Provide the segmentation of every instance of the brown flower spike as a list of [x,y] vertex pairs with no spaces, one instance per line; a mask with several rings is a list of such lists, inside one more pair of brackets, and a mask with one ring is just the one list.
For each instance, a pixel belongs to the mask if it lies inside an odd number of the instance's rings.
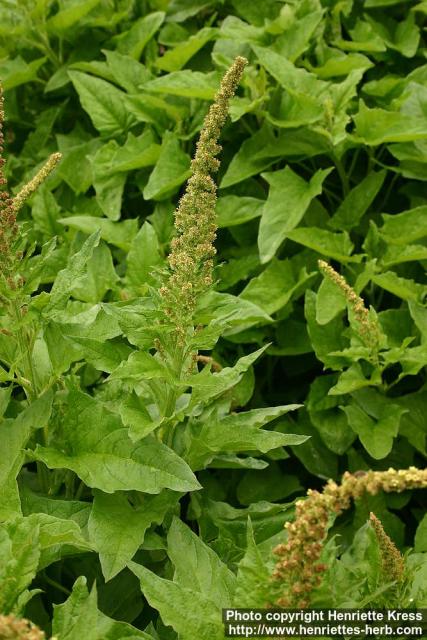
[[174,325],[182,340],[187,327],[192,327],[197,298],[212,285],[213,257],[215,253],[214,243],[217,227],[215,210],[216,200],[216,186],[211,174],[217,171],[220,163],[216,156],[221,150],[218,139],[227,117],[229,102],[236,90],[247,62],[244,57],[237,57],[223,78],[219,91],[205,119],[191,166],[192,173],[175,214],[175,227],[178,233],[171,243],[171,251],[168,259],[169,275],[167,282],[160,292],[164,300],[165,313]]
[[[406,470],[397,470],[390,468],[386,471],[371,471],[354,474],[345,472],[340,486],[330,479],[322,492],[311,490],[307,492],[307,499],[296,501],[296,516],[294,521],[285,523],[288,535],[287,542],[276,547],[273,552],[280,557],[273,573],[273,580],[278,581],[283,585],[282,589],[283,595],[275,602],[279,606],[289,608],[307,608],[310,603],[310,595],[313,589],[320,585],[326,566],[319,561],[331,519],[334,514],[338,515],[350,507],[352,501],[361,497],[365,492],[374,495],[381,491],[390,492],[400,492],[408,489],[427,488],[427,469],[419,469],[414,466]],[[387,559],[383,558],[389,568],[393,564],[393,576],[400,574],[400,565],[396,555],[397,549],[392,554],[390,546],[385,542],[385,532],[382,539],[387,550]]]

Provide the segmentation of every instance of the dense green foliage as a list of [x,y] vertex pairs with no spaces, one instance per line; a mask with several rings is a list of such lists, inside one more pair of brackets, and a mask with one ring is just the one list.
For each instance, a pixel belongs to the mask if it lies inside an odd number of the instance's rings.
[[[61,640],[143,638],[166,640],[222,639],[222,606],[260,606],[280,595],[280,585],[272,584],[273,548],[285,539],[284,523],[294,518],[294,499],[347,472],[426,467],[427,327],[425,268],[427,261],[427,127],[426,2],[387,0],[25,0],[1,0],[0,5],[0,76],[5,96],[6,173],[11,191],[17,194],[53,152],[62,152],[62,162],[18,213],[19,235],[12,233],[0,262],[0,400],[2,456],[0,460],[0,613],[24,615]],[[324,605],[427,605],[427,525],[424,490],[364,495],[334,522],[323,558],[329,568],[312,602]],[[174,212],[187,180],[197,137],[223,75],[238,55],[249,60],[221,136],[214,289],[195,291],[196,304],[175,334],[179,305],[165,316],[161,289],[175,267],[167,258],[174,233]],[[373,511],[400,551],[408,551],[404,588],[384,582],[378,538],[368,520]]]

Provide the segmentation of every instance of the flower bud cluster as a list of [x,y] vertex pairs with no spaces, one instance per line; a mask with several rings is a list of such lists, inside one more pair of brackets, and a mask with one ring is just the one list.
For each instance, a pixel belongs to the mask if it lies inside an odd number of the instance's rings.
[[193,317],[198,297],[213,284],[213,259],[215,252],[214,244],[217,227],[215,210],[216,200],[216,186],[211,174],[218,170],[219,161],[216,157],[221,150],[218,139],[227,117],[229,101],[234,94],[247,62],[245,58],[237,57],[223,79],[218,93],[205,119],[191,166],[192,174],[188,181],[185,192],[180,201],[175,214],[175,226],[177,233],[171,244],[171,252],[168,259],[169,271],[168,280],[160,291],[164,301],[165,313],[175,326],[181,336],[185,333],[185,329],[193,324]]
[[[427,487],[427,470],[414,467],[398,471],[392,468],[385,471],[369,471],[352,474],[346,471],[340,485],[330,479],[322,491],[308,490],[306,499],[296,501],[296,516],[293,522],[284,524],[288,534],[287,542],[276,547],[273,552],[280,557],[272,576],[274,581],[280,581],[283,585],[283,595],[275,602],[279,606],[289,608],[304,608],[310,605],[310,593],[322,582],[322,573],[328,568],[320,560],[329,525],[334,515],[338,515],[350,507],[352,500],[356,500],[366,493],[374,495],[381,491],[390,492],[400,492],[406,490]],[[392,563],[396,574],[398,563],[395,554],[387,545],[387,567]]]

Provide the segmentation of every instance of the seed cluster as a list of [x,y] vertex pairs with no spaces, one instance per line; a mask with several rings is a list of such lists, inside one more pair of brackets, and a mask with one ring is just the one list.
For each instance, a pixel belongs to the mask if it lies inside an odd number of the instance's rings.
[[183,337],[187,327],[192,326],[197,298],[210,287],[213,281],[213,258],[216,252],[213,244],[215,240],[217,227],[215,210],[216,200],[216,186],[211,174],[217,171],[220,163],[217,156],[221,149],[218,139],[227,117],[229,101],[234,94],[247,62],[244,57],[237,57],[223,79],[218,93],[205,119],[191,166],[192,174],[188,181],[185,192],[180,201],[175,214],[175,227],[178,235],[172,241],[170,254],[168,259],[169,271],[168,280],[160,291],[164,301],[165,313],[175,326],[179,335]]
[[46,638],[45,633],[38,627],[28,620],[24,618],[20,619],[12,615],[0,615],[0,640],[45,640]]
[[[352,474],[348,472],[344,474],[340,486],[330,479],[323,491],[308,490],[306,499],[296,501],[296,516],[294,521],[285,523],[288,535],[287,542],[277,546],[273,552],[281,558],[276,565],[272,578],[283,584],[283,595],[274,603],[281,607],[298,608],[309,607],[311,591],[322,582],[322,575],[327,566],[319,561],[331,519],[334,514],[338,515],[350,507],[352,500],[358,500],[365,492],[374,495],[381,491],[390,492],[400,492],[405,490],[427,487],[427,469],[422,470],[414,467],[404,470],[397,470],[390,468],[386,471],[371,471]],[[387,550],[387,567],[393,562],[394,574],[396,574],[398,564],[388,545]]]
[[322,273],[338,286],[342,291],[353,312],[359,329],[359,333],[365,345],[373,349],[378,348],[379,336],[379,330],[377,324],[371,319],[368,308],[366,308],[363,300],[346,281],[344,277],[335,271],[329,264],[322,260],[318,260],[318,265]]

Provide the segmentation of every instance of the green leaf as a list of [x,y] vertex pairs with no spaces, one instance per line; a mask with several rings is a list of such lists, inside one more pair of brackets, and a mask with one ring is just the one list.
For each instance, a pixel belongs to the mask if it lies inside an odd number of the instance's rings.
[[147,222],[145,222],[134,239],[126,259],[127,264],[126,275],[126,282],[129,286],[138,291],[142,289],[153,282],[151,275],[154,269],[160,265],[163,261],[160,254],[157,235],[153,227]]
[[427,247],[418,244],[416,245],[409,245],[405,246],[399,245],[389,245],[381,259],[384,268],[388,268],[394,265],[409,262],[419,261],[427,259]]
[[376,420],[369,416],[364,409],[356,404],[341,407],[348,419],[350,427],[357,433],[361,442],[370,456],[377,460],[385,458],[390,452],[393,446],[393,440],[397,436],[399,429],[400,419],[407,410],[394,403],[388,402],[379,408],[377,414],[378,419]]
[[125,251],[129,251],[132,245],[133,240],[137,234],[138,222],[136,219],[126,220],[119,222],[115,222],[108,220],[87,215],[77,215],[64,218],[57,220],[62,224],[83,232],[88,235],[99,232],[101,238]]
[[208,42],[213,39],[217,32],[217,30],[209,27],[205,27],[193,35],[183,42],[178,44],[173,49],[169,49],[163,56],[157,59],[156,66],[160,69],[170,72],[178,71]]
[[142,505],[136,508],[131,506],[125,494],[106,494],[100,491],[95,491],[93,505],[89,521],[89,536],[100,556],[100,560],[104,577],[107,582],[121,571],[132,558],[144,541],[145,532],[154,523],[161,524],[168,510],[175,506],[181,494],[163,490],[158,496],[144,496]]
[[208,324],[212,322],[212,327],[223,327],[223,335],[232,335],[259,323],[266,324],[272,321],[269,315],[259,306],[248,300],[226,293],[222,293],[210,291],[199,299],[195,318],[197,323],[202,324]]
[[180,71],[174,71],[168,74],[159,77],[146,83],[143,89],[156,93],[167,94],[191,98],[198,98],[204,100],[213,100],[218,87],[218,77],[216,73],[202,73],[197,71],[185,70]]
[[86,273],[75,280],[71,290],[72,297],[88,302],[96,303],[102,300],[107,292],[114,288],[119,278],[114,268],[112,256],[109,248],[104,242],[95,248],[92,255],[86,266]]
[[239,225],[261,216],[264,204],[263,200],[247,196],[242,196],[230,195],[221,197],[217,200],[217,220],[219,228],[228,227]]
[[[100,140],[96,139],[70,147],[68,147],[61,142],[61,137],[58,136],[58,145],[63,157],[59,165],[55,171],[57,175],[61,177],[76,194],[86,193],[93,181],[92,168],[89,158],[96,153],[100,145]],[[66,138],[64,135],[64,143]]]
[[124,425],[129,428],[129,437],[135,442],[145,437],[157,428],[161,423],[163,419],[161,416],[156,418],[151,416],[142,399],[133,392],[121,403],[119,410]]
[[239,383],[243,375],[268,347],[268,344],[254,352],[240,358],[234,367],[226,367],[217,373],[211,374],[207,367],[199,373],[189,377],[186,382],[194,388],[192,396],[190,408],[196,407],[199,402],[205,404],[216,397],[231,389]]
[[4,614],[12,613],[19,614],[23,606],[29,601],[33,594],[28,589],[37,572],[40,556],[39,533],[39,526],[29,527],[27,518],[18,517],[11,521],[0,524],[0,552],[2,560],[0,567],[0,597],[1,609]]
[[81,575],[75,582],[70,597],[62,604],[54,606],[54,611],[52,629],[53,634],[62,640],[78,640],[83,637],[87,640],[123,640],[127,638],[131,640],[153,640],[152,636],[124,622],[119,622],[108,617],[97,608],[97,601],[96,582],[94,582],[90,595],[87,589],[87,579]]
[[114,370],[109,378],[111,380],[135,380],[136,382],[158,378],[171,380],[171,375],[168,371],[163,361],[160,357],[155,357],[150,354],[143,351],[133,351],[129,356],[127,360],[123,361],[116,370]]
[[329,391],[329,395],[342,395],[356,391],[356,390],[370,386],[378,386],[382,384],[381,373],[375,369],[369,379],[364,374],[361,366],[358,362],[354,362],[347,370],[340,374],[337,384],[332,387]]
[[343,292],[331,279],[326,277],[322,281],[317,293],[316,302],[316,321],[319,325],[323,325],[327,324],[339,314],[346,309],[347,302]]
[[427,551],[427,513],[421,521],[418,526],[416,531],[414,545],[414,551],[418,553],[422,553]]
[[[418,48],[420,36],[419,29],[415,22],[415,14],[409,11],[405,19],[398,22],[389,19],[387,20],[376,21],[371,15],[369,18],[369,22],[373,29],[381,37],[388,47],[397,51],[406,57],[411,58],[416,54]],[[378,6],[377,0],[372,0],[367,6]],[[379,3],[379,7],[384,4],[384,0]]]
[[421,340],[423,343],[427,342],[427,309],[423,306],[417,304],[413,302],[409,302],[408,306],[410,314],[414,322],[421,334]]
[[[71,362],[79,360],[84,360],[94,366],[95,369],[109,373],[116,369],[124,359],[129,355],[130,349],[126,344],[116,342],[96,340],[85,336],[71,335],[66,335],[62,334],[65,350],[71,350],[69,363],[65,358],[65,365],[56,373],[61,373],[66,370]],[[58,343],[54,343],[49,351],[52,360],[52,353],[54,349],[58,349]],[[77,349],[77,353],[73,357],[73,348]]]
[[38,563],[38,571],[67,556],[92,551],[92,545],[87,541],[83,535],[80,527],[77,522],[70,520],[43,513],[33,513],[26,517],[22,522],[22,526],[26,528],[28,539],[31,540],[32,532],[39,531],[39,537],[38,541],[40,549],[40,555]]
[[404,300],[409,301],[418,302],[422,301],[426,294],[425,286],[408,279],[400,277],[394,272],[388,271],[381,274],[372,275],[372,281],[380,287],[385,290]]
[[289,232],[297,226],[303,217],[312,199],[322,192],[322,183],[332,169],[320,170],[311,178],[309,184],[288,167],[276,172],[262,174],[263,178],[268,182],[270,186],[268,198],[264,206],[263,213],[260,224],[258,242],[261,263],[266,263],[272,258],[283,241],[288,236]]
[[264,561],[256,544],[252,524],[250,518],[248,518],[247,537],[247,544],[245,554],[239,563],[233,604],[240,608],[259,607],[263,606],[268,600],[268,585],[270,577],[270,572],[269,568]]
[[[159,577],[141,565],[130,562],[128,566],[140,580],[142,590],[150,605],[158,610],[164,623],[173,627],[183,640],[193,640],[197,638],[205,640],[221,640],[223,636],[223,625],[221,617],[221,608],[230,606],[235,585],[235,576],[209,547],[185,525],[174,518],[168,537],[168,553],[175,566],[175,577],[173,582]],[[182,610],[186,610],[186,616],[182,615]],[[192,606],[188,607],[190,601]]]
[[323,375],[315,379],[311,386],[307,402],[307,407],[311,422],[318,432],[322,440],[330,450],[339,455],[341,455],[345,453],[357,437],[349,426],[346,415],[339,409],[340,397],[335,397],[328,395],[330,389],[333,385],[336,379],[336,375]]
[[147,68],[132,57],[128,55],[124,55],[116,51],[103,50],[108,66],[112,73],[116,82],[127,91],[131,93],[137,93],[146,82],[152,78],[151,74]]
[[79,278],[84,276],[86,266],[93,254],[94,249],[99,245],[100,233],[96,232],[87,238],[81,249],[75,254],[70,257],[65,268],[58,273],[49,295],[49,301],[43,311],[46,317],[53,316],[56,311],[64,308],[72,292],[75,281]]
[[72,6],[61,9],[52,17],[47,22],[48,31],[55,33],[62,33],[71,28],[89,13],[94,8],[100,3],[100,0],[81,0],[78,2],[72,2]]
[[159,158],[154,168],[144,189],[143,194],[145,199],[161,200],[172,194],[190,175],[190,157],[181,148],[178,138],[170,132],[166,132],[164,136]]
[[0,76],[2,79],[2,87],[4,91],[7,91],[28,82],[37,80],[37,73],[40,67],[45,63],[47,59],[46,57],[38,58],[28,64],[19,56],[13,59],[9,59],[1,60],[0,65]]
[[266,409],[258,409],[233,415],[220,419],[212,416],[208,419],[202,418],[202,424],[195,422],[188,435],[188,448],[185,456],[192,469],[201,469],[211,462],[215,455],[220,452],[235,453],[242,451],[259,451],[263,453],[282,446],[300,444],[305,441],[306,437],[289,433],[261,430],[262,426],[273,420],[284,415],[290,411],[298,409],[302,405],[285,405]]
[[115,151],[112,155],[109,164],[104,168],[107,173],[113,173],[126,172],[155,165],[158,159],[160,151],[160,145],[156,143],[154,135],[148,127],[140,136],[136,136],[132,133],[129,133],[124,146],[118,146],[115,142],[114,147]]
[[308,94],[317,98],[324,93],[328,87],[328,83],[318,79],[315,75],[301,68],[297,68],[285,57],[268,48],[263,48],[258,46],[252,45],[252,47],[262,65],[277,81],[284,89],[297,91]]
[[301,295],[312,279],[314,274],[307,274],[305,267],[298,272],[291,260],[286,260],[280,261],[273,257],[271,262],[260,275],[251,279],[240,295],[240,297],[257,305],[262,308],[265,312],[271,314],[276,312],[284,307],[293,299]]
[[348,262],[354,246],[350,239],[348,232],[333,233],[317,227],[300,227],[287,233],[288,238],[313,250],[322,255],[344,262]]
[[112,140],[98,150],[91,160],[93,176],[93,183],[96,193],[98,203],[103,213],[112,220],[116,220],[120,219],[122,198],[126,179],[126,174],[121,172],[112,172],[111,169],[117,149],[117,143]]
[[284,474],[280,469],[278,463],[272,461],[261,475],[258,469],[246,471],[238,485],[236,492],[237,498],[241,504],[246,505],[261,501],[267,496],[271,502],[281,501],[288,496],[301,490],[302,488],[298,480],[297,476]]
[[271,127],[266,123],[252,136],[244,140],[239,150],[232,159],[222,179],[220,187],[225,188],[240,182],[253,175],[257,174],[274,163],[276,158],[296,158],[311,157],[329,151],[330,143],[325,135],[303,127],[293,130],[288,130],[276,138]]
[[330,226],[335,229],[349,231],[357,225],[372,203],[382,186],[387,172],[383,171],[369,173],[357,186],[352,189],[342,202],[329,222]]
[[388,215],[390,214],[382,214],[384,223],[380,230],[380,234],[387,242],[399,245],[406,245],[412,242],[423,239],[427,234],[427,206],[423,205],[398,214]]
[[124,93],[111,84],[103,80],[78,71],[69,71],[69,75],[74,86],[79,95],[82,106],[89,115],[95,127],[99,131],[102,136],[118,136],[127,131],[134,121],[133,117],[125,110],[123,98]]
[[186,525],[179,518],[174,517],[167,536],[168,548],[168,555],[175,568],[174,581],[185,588],[195,589],[201,594],[217,602],[219,607],[227,607],[234,591],[236,579],[234,573],[224,564],[213,550],[209,547]]
[[345,343],[342,335],[343,327],[341,318],[336,317],[328,323],[324,325],[318,324],[316,320],[316,306],[317,296],[313,291],[307,290],[305,296],[305,315],[307,322],[307,328],[310,339],[317,358],[327,367],[334,369],[341,368],[346,361],[338,356],[330,355],[331,353],[342,349]]
[[115,38],[117,45],[117,50],[121,53],[129,55],[138,61],[145,47],[160,27],[164,20],[165,14],[163,11],[157,11],[146,15],[133,22],[132,26],[129,31],[124,32]]
[[16,418],[3,420],[1,424],[3,446],[7,455],[1,456],[0,461],[0,520],[6,520],[21,512],[21,504],[16,479],[24,461],[24,451],[33,429],[39,429],[46,426],[50,417],[52,408],[53,394],[49,392],[43,395],[20,413]]
[[355,122],[356,126],[354,134],[355,139],[364,143],[369,146],[376,146],[386,142],[404,142],[427,138],[427,126],[424,119],[417,117],[408,118],[408,115],[402,112],[387,111],[379,108],[374,108],[370,109],[361,101],[359,111],[353,118]]
[[[177,491],[192,491],[201,487],[187,465],[177,454],[163,444],[149,437],[139,444],[132,443],[119,417],[110,411],[100,402],[80,392],[75,391],[70,395],[68,411],[55,441],[55,446],[42,447],[38,444],[32,457],[45,463],[49,468],[58,469],[64,468],[73,470],[88,486],[110,493],[119,490],[136,490],[157,495],[164,487]],[[97,425],[97,429],[93,430],[93,425]]]
[[298,414],[298,421],[291,423],[284,421],[282,429],[292,428],[295,433],[305,436],[305,441],[297,446],[292,446],[292,452],[300,461],[309,472],[319,477],[327,479],[337,477],[338,471],[338,458],[324,443],[318,432],[312,425],[306,412],[303,408]]

